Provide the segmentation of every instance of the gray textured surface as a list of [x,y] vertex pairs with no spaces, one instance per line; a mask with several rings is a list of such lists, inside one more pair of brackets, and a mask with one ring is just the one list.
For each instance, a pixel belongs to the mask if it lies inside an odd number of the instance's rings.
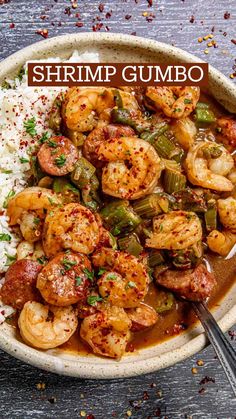
[[[172,419],[178,418],[225,419],[234,419],[236,415],[236,402],[219,363],[215,358],[213,350],[209,347],[195,357],[168,369],[141,377],[126,380],[102,381],[81,380],[53,375],[24,364],[0,352],[0,418],[78,418],[84,410],[86,415],[93,414],[95,418],[125,418],[130,410],[134,418],[151,418],[158,417]],[[233,72],[232,68],[235,63],[236,47],[230,40],[236,38],[236,1],[184,0],[153,0],[153,7],[149,8],[147,0],[104,1],[104,13],[98,11],[99,1],[78,1],[78,8],[71,11],[71,16],[65,15],[65,8],[71,5],[69,0],[43,0],[39,1],[19,0],[12,0],[7,4],[0,6],[0,38],[1,46],[0,55],[1,59],[29,44],[39,40],[40,36],[34,31],[45,28],[49,30],[49,36],[71,32],[91,31],[94,24],[93,19],[99,16],[103,24],[102,31],[107,24],[111,32],[133,33],[173,44],[206,59],[227,76]],[[207,57],[203,52],[206,47],[205,43],[198,44],[197,37],[209,34],[213,26],[218,48],[210,48]],[[204,361],[204,366],[198,368],[198,374],[193,375],[191,369],[201,357]],[[198,384],[206,375],[214,378],[215,382],[202,385]],[[156,15],[152,22],[147,22],[146,17],[141,14],[146,11]],[[36,385],[39,381],[47,384],[44,391],[37,390]],[[80,29],[74,25],[79,21],[85,25]],[[104,17],[109,10],[113,11],[110,18]],[[230,19],[224,19],[225,11],[230,13]],[[203,394],[198,393],[201,388],[206,389]],[[75,17],[75,13],[80,13],[81,17]],[[124,17],[131,14],[129,21]],[[194,15],[194,23],[189,22]],[[44,20],[39,16],[47,16]]]

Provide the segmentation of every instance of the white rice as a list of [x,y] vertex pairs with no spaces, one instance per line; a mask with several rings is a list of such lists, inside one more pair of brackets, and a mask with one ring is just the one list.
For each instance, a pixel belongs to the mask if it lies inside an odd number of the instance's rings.
[[[24,129],[24,122],[34,117],[36,121],[36,128],[38,139],[46,131],[51,132],[48,126],[47,116],[54,100],[59,93],[66,90],[66,88],[56,87],[44,87],[36,88],[27,86],[27,77],[24,75],[22,81],[15,79],[15,89],[6,89],[0,88],[0,239],[4,233],[11,236],[11,241],[6,241],[0,240],[0,274],[5,272],[8,268],[9,262],[12,258],[16,256],[16,248],[18,239],[8,226],[8,218],[3,207],[8,194],[13,192],[17,193],[25,188],[29,175],[29,163],[21,163],[20,158],[29,159],[37,139],[31,137]],[[99,57],[98,53],[92,52],[86,52],[80,55],[75,51],[68,61],[75,62],[99,62]],[[4,317],[12,313],[12,309],[0,306],[0,324],[4,319]],[[59,62],[63,60],[54,57],[42,61],[55,62]],[[14,80],[6,80],[13,86]],[[2,286],[3,280],[0,280],[0,287]]]

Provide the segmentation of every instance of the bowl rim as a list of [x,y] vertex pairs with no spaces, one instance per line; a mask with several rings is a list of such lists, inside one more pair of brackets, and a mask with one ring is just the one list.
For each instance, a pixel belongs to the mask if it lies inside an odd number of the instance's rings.
[[[152,372],[170,366],[191,356],[203,349],[206,345],[207,341],[205,334],[201,333],[186,343],[171,351],[171,358],[169,351],[160,355],[145,359],[132,361],[132,354],[129,358],[131,362],[126,363],[118,362],[109,363],[106,359],[101,363],[96,363],[96,356],[93,363],[87,364],[84,357],[73,360],[62,359],[52,354],[43,352],[28,346],[6,333],[6,324],[0,325],[0,348],[15,357],[29,364],[54,373],[76,377],[84,378],[103,379],[122,378],[134,376]],[[74,42],[90,42],[96,49],[96,45],[102,45],[107,44],[128,47],[144,48],[154,52],[173,55],[175,59],[184,62],[204,62],[203,60],[179,48],[157,41],[151,39],[117,33],[108,34],[106,33],[90,33],[85,32],[61,35],[34,43],[17,51],[0,62],[0,77],[6,77],[6,69],[10,72],[15,70],[17,62],[22,64],[29,60],[33,50],[37,50],[37,55],[49,48],[56,48],[60,45],[64,45]],[[228,78],[209,64],[209,75],[215,80],[220,80],[223,85],[232,93],[232,99],[236,99],[236,86]],[[232,327],[236,320],[236,304],[220,319],[219,323],[220,327],[225,331]]]

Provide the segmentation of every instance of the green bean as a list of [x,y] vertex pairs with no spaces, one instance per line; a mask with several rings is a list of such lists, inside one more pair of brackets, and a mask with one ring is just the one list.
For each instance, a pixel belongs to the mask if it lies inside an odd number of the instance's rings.
[[125,251],[129,253],[134,256],[138,257],[143,250],[143,248],[138,239],[137,235],[134,233],[133,233],[128,236],[123,237],[118,239],[118,245],[120,250]]
[[119,89],[113,89],[112,92],[114,96],[115,103],[118,108],[118,109],[123,108],[123,102],[122,97],[120,93]]
[[212,199],[208,201],[208,208],[204,215],[205,223],[207,232],[217,229],[217,212],[216,201],[213,199]]
[[96,169],[88,160],[83,157],[81,157],[76,163],[75,169],[73,171],[70,176],[71,180],[77,187],[82,188],[89,184],[89,181],[91,178],[95,173]]
[[129,205],[129,201],[123,200],[117,200],[119,201],[114,201],[108,204],[101,210],[100,214],[106,226],[111,229],[111,233],[115,236],[119,235],[120,233],[129,232],[133,230],[141,223],[141,219],[138,214],[134,212],[132,207]]
[[165,169],[164,174],[164,189],[166,192],[171,194],[172,193],[177,192],[185,188],[186,184],[186,177],[182,174],[173,170],[169,169]]

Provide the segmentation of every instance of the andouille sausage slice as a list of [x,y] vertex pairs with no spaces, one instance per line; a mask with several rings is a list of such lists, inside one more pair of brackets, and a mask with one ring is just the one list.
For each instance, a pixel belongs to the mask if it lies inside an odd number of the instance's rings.
[[157,322],[158,318],[158,316],[155,310],[150,306],[144,303],[140,303],[139,307],[128,309],[125,311],[132,322],[131,331],[136,332],[140,331],[153,326]]
[[89,278],[92,270],[90,261],[86,256],[78,253],[77,254],[69,253],[61,253],[53,258],[42,270],[38,276],[37,283],[37,287],[45,301],[49,304],[62,307],[77,303],[86,299],[90,282]]
[[36,288],[37,277],[42,267],[38,262],[32,260],[26,259],[22,259],[17,261],[11,265],[6,273],[5,280],[0,292],[0,296],[4,304],[9,305],[16,309],[22,309],[25,303],[29,301],[41,301],[41,297],[40,294]]
[[41,146],[37,156],[40,165],[43,171],[48,174],[54,176],[63,176],[74,170],[73,169],[75,164],[78,159],[78,151],[72,142],[67,138],[63,136],[56,136],[51,138]]
[[183,271],[172,270],[168,270],[161,274],[156,277],[156,280],[158,284],[167,288],[176,293],[183,298],[193,301],[202,301],[210,296],[216,284],[215,278],[213,274],[207,271],[206,267],[202,263],[194,269],[190,269]]

